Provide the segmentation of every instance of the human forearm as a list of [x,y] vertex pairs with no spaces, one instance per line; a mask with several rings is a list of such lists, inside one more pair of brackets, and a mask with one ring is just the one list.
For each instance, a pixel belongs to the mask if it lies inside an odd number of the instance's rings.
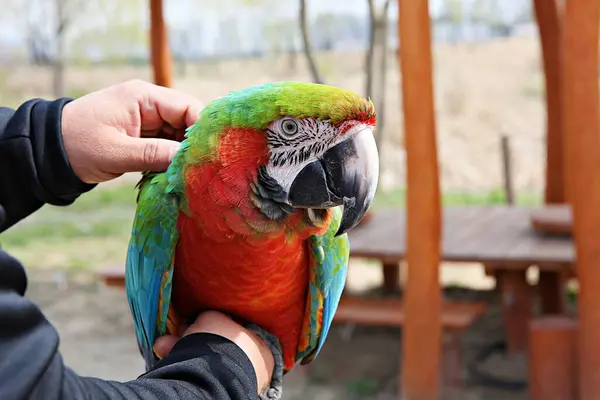
[[0,204],[5,210],[5,221],[0,226],[0,232],[26,217],[46,203],[56,205],[69,205],[82,193],[94,187],[80,181],[73,172],[64,150],[61,135],[61,119],[63,106],[71,100],[61,99],[52,102],[36,99],[25,103],[15,110],[0,107]]

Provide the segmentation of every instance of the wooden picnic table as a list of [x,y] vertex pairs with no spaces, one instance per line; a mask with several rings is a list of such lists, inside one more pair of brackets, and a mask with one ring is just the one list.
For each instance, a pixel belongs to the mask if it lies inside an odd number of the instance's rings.
[[[507,335],[508,348],[511,355],[527,349],[528,325],[532,315],[532,289],[526,280],[526,270],[533,265],[540,268],[540,277],[549,280],[551,287],[539,288],[543,312],[548,313],[562,312],[564,274],[574,266],[574,246],[571,237],[546,235],[536,232],[531,225],[531,215],[535,208],[510,206],[452,206],[443,208],[443,225],[441,259],[447,262],[475,262],[484,264],[487,270],[494,274],[501,294],[503,319]],[[376,259],[382,262],[384,270],[385,287],[390,288],[398,283],[398,273],[400,264],[406,257],[406,214],[402,208],[375,211],[369,222],[349,232],[352,257]],[[556,210],[565,206],[546,206]],[[550,304],[545,311],[544,304]]]
[[[571,238],[538,234],[531,228],[530,217],[535,208],[511,206],[451,206],[443,208],[442,259],[449,262],[478,262],[490,265],[502,264],[507,268],[522,268],[533,265],[550,268],[559,265],[571,265],[574,261],[574,246]],[[397,208],[376,211],[369,222],[349,232],[351,244],[351,256],[356,257],[377,259],[385,263],[397,263],[405,259],[406,245],[405,229],[406,217],[404,209]]]

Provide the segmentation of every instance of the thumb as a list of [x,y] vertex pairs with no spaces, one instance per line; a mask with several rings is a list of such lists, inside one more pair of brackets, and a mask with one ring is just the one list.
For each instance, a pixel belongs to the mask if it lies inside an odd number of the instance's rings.
[[154,344],[153,349],[156,355],[161,359],[167,356],[170,352],[179,339],[178,337],[171,335],[165,335],[167,336],[162,336],[157,339]]
[[173,158],[180,146],[179,142],[172,140],[157,138],[143,138],[127,137],[123,154],[122,165],[119,166],[123,173],[129,172],[152,171],[163,171],[167,169]]

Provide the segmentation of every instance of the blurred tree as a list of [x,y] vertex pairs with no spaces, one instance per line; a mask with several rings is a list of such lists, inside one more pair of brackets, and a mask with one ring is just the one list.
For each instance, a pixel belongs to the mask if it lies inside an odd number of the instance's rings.
[[374,101],[377,108],[377,130],[375,138],[378,149],[382,145],[386,130],[385,121],[385,115],[387,80],[388,63],[387,60],[388,53],[389,21],[388,14],[391,1],[389,0],[385,0],[382,12],[378,22],[379,37],[380,57],[380,62],[379,84],[377,92],[377,99]]
[[299,22],[303,43],[303,47],[306,59],[309,65],[309,68],[314,82],[322,84],[323,80],[317,66],[313,56],[308,28],[307,15],[307,11],[306,0],[300,0],[299,17]]
[[55,39],[55,53],[53,61],[53,93],[55,97],[64,97],[66,93],[65,85],[66,37],[73,21],[85,9],[87,1],[83,0],[50,0],[54,2],[55,12],[54,41]]
[[262,32],[268,43],[269,51],[276,55],[279,55],[283,51],[284,47],[284,41],[285,39],[282,35],[282,30],[285,26],[282,21],[276,20],[267,20],[263,25],[263,32]]
[[515,23],[527,23],[532,22],[534,18],[533,11],[533,1],[529,1],[522,4],[515,18]]
[[373,82],[373,59],[375,50],[377,31],[377,18],[375,8],[374,0],[367,0],[368,4],[369,28],[368,46],[365,55],[365,86],[364,95],[369,98],[372,98]]
[[[282,51],[285,46],[283,32],[279,32],[280,37],[274,38],[278,35],[272,28],[276,26],[283,27],[279,22],[281,22],[277,17],[281,2],[277,0],[238,0],[244,8],[244,12],[250,16],[252,24],[261,26],[259,35],[266,36],[269,43],[269,50],[278,56]],[[254,48],[252,52],[257,57],[265,55],[265,46],[261,46],[258,41],[255,40]]]
[[452,42],[456,42],[462,39],[462,23],[464,19],[463,4],[462,0],[443,0],[442,10],[438,19],[439,22],[447,23],[450,24],[452,30],[451,39]]
[[218,55],[228,56],[236,56],[240,54],[241,50],[240,40],[239,21],[236,17],[222,19],[219,23],[219,36],[218,34],[219,41],[222,45],[220,47],[226,50]]
[[292,72],[296,70],[297,48],[298,27],[293,19],[285,18],[279,19],[266,20],[263,26],[263,32],[269,44],[270,51],[278,55],[285,53],[288,57],[287,66],[288,70]]
[[488,0],[489,4],[490,26],[491,29],[494,34],[503,37],[507,37],[511,35],[514,27],[514,22],[508,20],[504,14],[503,9],[501,5],[501,0]]
[[172,50],[173,56],[176,62],[177,74],[182,77],[185,77],[187,72],[187,62],[190,57],[189,51],[190,50],[192,39],[199,40],[199,32],[200,24],[190,22],[184,26],[177,29],[171,29],[171,34]]
[[102,0],[5,0],[3,9],[12,10],[23,31],[23,35],[27,44],[29,58],[30,62],[39,65],[52,65],[53,69],[52,90],[54,96],[60,97],[65,95],[65,81],[64,77],[67,54],[67,40],[69,35],[73,33],[73,29],[87,13],[92,12]]
[[319,13],[315,19],[314,23],[312,24],[313,28],[318,27],[320,35],[320,43],[317,44],[317,47],[322,49],[326,51],[330,51],[334,48],[335,40],[337,36],[336,16],[330,12],[326,12],[324,13]]
[[72,58],[79,63],[88,62],[92,59],[111,64],[121,64],[127,62],[145,60],[149,54],[148,15],[148,7],[147,0],[95,0],[97,7],[93,21],[86,22],[84,27],[78,27],[78,35],[69,39],[69,51]]
[[476,23],[489,24],[490,20],[490,16],[489,3],[485,0],[475,0],[471,3],[470,14],[470,21]]

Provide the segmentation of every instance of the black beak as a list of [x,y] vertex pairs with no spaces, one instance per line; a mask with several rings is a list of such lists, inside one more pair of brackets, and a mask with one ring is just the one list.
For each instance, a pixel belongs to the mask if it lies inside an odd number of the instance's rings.
[[291,186],[288,198],[290,205],[297,208],[327,208],[344,205],[342,220],[337,232],[336,236],[346,233],[355,227],[361,220],[373,201],[378,181],[379,167],[378,153],[371,129],[365,128],[349,139],[342,142],[329,149],[320,159],[309,164],[300,171]]

